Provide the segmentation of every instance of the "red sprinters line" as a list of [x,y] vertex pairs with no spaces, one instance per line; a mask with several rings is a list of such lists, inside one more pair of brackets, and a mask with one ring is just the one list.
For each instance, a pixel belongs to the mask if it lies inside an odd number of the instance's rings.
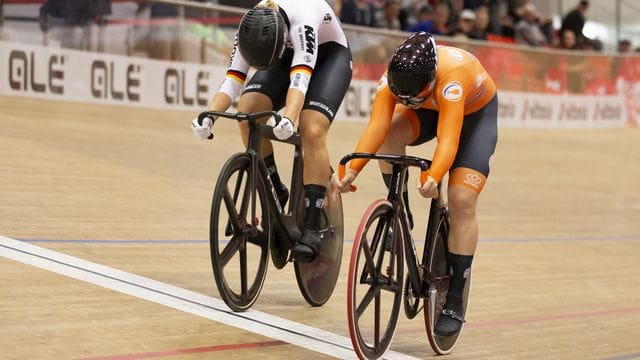
[[132,360],[145,359],[169,356],[182,355],[187,354],[206,353],[230,350],[233,350],[284,345],[288,343],[281,341],[265,341],[263,342],[232,344],[220,345],[203,347],[172,350],[123,355],[119,355],[99,357],[84,358],[79,360]]

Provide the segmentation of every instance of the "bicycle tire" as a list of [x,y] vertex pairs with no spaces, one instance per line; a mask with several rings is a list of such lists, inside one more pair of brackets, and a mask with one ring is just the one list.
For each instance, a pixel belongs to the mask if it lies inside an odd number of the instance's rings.
[[[348,276],[347,305],[349,331],[354,350],[360,359],[377,359],[383,356],[391,344],[396,328],[402,303],[404,267],[404,257],[401,231],[394,230],[394,244],[393,249],[395,254],[387,249],[384,242],[395,215],[392,205],[388,200],[380,199],[373,202],[366,210],[358,227],[351,254]],[[386,326],[383,330],[383,319],[388,319]],[[382,299],[384,292],[391,296]],[[371,274],[371,268],[375,268],[375,274]],[[373,302],[373,310],[368,309]]]
[[[269,250],[271,238],[270,220],[266,196],[267,190],[262,178],[258,173],[255,179],[255,192],[250,186],[252,180],[251,167],[251,157],[243,152],[230,157],[221,169],[213,195],[210,222],[210,251],[213,273],[220,296],[232,311],[245,311],[254,304],[263,286],[269,261]],[[255,217],[251,217],[252,194],[256,195]],[[228,225],[231,224],[232,234],[226,234]]]
[[293,262],[298,286],[305,300],[312,306],[322,306],[331,297],[338,279],[341,263],[343,248],[343,214],[341,194],[331,179],[327,185],[324,206],[320,223],[320,228],[325,237],[322,243],[319,254],[313,261],[307,263]]
[[[447,212],[443,211],[442,215],[438,224],[432,244],[427,244],[432,247],[429,252],[427,266],[427,272],[429,288],[427,292],[429,296],[425,299],[424,310],[424,317],[426,328],[427,338],[434,352],[441,355],[445,355],[450,353],[457,342],[462,331],[462,328],[456,333],[450,336],[443,336],[435,333],[435,326],[442,312],[442,308],[446,300],[449,282],[449,272],[446,259],[448,232],[449,234],[450,222]],[[471,279],[468,278],[465,286],[463,303],[463,309],[466,309]]]

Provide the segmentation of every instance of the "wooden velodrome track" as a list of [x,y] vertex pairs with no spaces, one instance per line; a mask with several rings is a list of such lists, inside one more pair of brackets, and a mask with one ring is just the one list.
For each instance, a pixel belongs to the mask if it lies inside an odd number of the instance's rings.
[[[195,113],[146,110],[0,97],[0,320],[0,359],[139,359],[148,358],[223,359],[314,359],[350,357],[346,313],[346,276],[352,241],[360,217],[369,203],[385,193],[375,163],[368,166],[357,182],[360,191],[343,195],[345,218],[345,248],[339,281],[333,297],[321,308],[310,308],[298,292],[292,265],[278,271],[271,265],[261,294],[252,311],[242,314],[258,320],[247,320],[222,310],[213,279],[208,252],[208,222],[211,192],[219,169],[229,155],[241,150],[237,128],[232,122],[218,121],[214,141],[198,142],[190,135],[189,122]],[[479,207],[481,238],[476,258],[468,319],[461,341],[447,359],[640,359],[640,129],[631,129],[562,131],[501,129],[496,162]],[[435,358],[426,339],[421,315],[411,321],[402,317],[388,358]],[[340,157],[352,150],[364,124],[335,122],[329,141],[334,167]],[[419,220],[416,229],[424,229],[425,204],[413,190],[411,204]],[[288,170],[289,149],[278,147],[278,162],[284,175]],[[412,149],[411,153],[430,157],[432,144]]]

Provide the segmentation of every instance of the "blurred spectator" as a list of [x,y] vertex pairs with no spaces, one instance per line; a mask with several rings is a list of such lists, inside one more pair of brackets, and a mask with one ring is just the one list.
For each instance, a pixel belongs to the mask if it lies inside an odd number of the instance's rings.
[[450,6],[445,3],[441,2],[435,6],[435,11],[432,22],[432,29],[431,33],[435,35],[444,35],[448,34],[449,30]]
[[618,53],[627,53],[631,52],[631,43],[629,40],[625,39],[622,39],[618,41],[617,48]]
[[470,34],[472,30],[476,19],[476,15],[474,11],[469,9],[463,9],[458,18],[459,19],[457,25],[455,29],[448,34],[454,38],[463,39],[468,39]]
[[[152,59],[171,60],[182,60],[181,30],[177,22],[178,10],[176,6],[159,3],[150,3],[150,7],[151,29],[150,33],[148,54]],[[141,6],[146,6],[143,2]]]
[[510,38],[514,38],[514,29],[513,31],[514,24],[513,20],[509,14],[509,0],[489,0],[489,33]]
[[464,0],[463,3],[463,8],[466,9],[475,10],[480,7],[486,5],[484,4],[488,1],[482,0]]
[[344,0],[342,6],[340,20],[345,23],[364,26],[375,27],[377,26],[376,17],[376,8],[373,3],[367,0]]
[[213,1],[220,4],[221,5],[231,6],[235,7],[252,8],[260,1],[258,0],[216,0],[218,1]]
[[469,33],[469,38],[479,40],[487,40],[487,35],[489,23],[489,12],[488,8],[484,6],[480,6],[475,9],[475,20],[472,29]]
[[61,47],[87,50],[91,50],[91,23],[103,24],[104,16],[111,14],[111,5],[110,0],[46,0],[40,8],[39,13],[39,21],[41,29],[46,33],[50,33],[53,38],[60,42]]
[[428,0],[402,0],[401,22],[404,24],[405,28],[415,24],[419,21],[418,16],[420,9],[426,6],[431,7]]
[[538,23],[538,15],[535,6],[528,2],[523,8],[522,17],[515,27],[515,38],[518,43],[533,46],[543,46],[548,44],[547,40]]
[[379,22],[379,27],[387,29],[398,30],[403,30],[400,21],[400,17],[401,7],[400,0],[387,0],[384,5],[382,12],[382,16]]
[[566,29],[560,33],[560,35],[558,43],[556,47],[559,49],[571,50],[575,50],[578,49],[577,46],[577,42],[575,34],[572,30],[568,29]]
[[417,20],[414,24],[408,26],[406,30],[410,32],[419,32],[423,31],[432,33],[433,29],[433,23],[432,19],[434,15],[431,6],[425,5],[419,9],[418,13]]
[[335,14],[339,17],[340,17],[341,9],[343,0],[327,0],[327,2],[331,7],[334,11]]
[[603,49],[603,42],[598,39],[587,39],[581,44],[580,45],[580,50],[597,51],[602,51]]
[[583,32],[583,30],[586,20],[586,13],[590,3],[586,0],[581,0],[575,9],[569,12],[562,20],[560,32],[562,32],[567,29],[572,30],[576,36],[577,42],[579,45],[587,39]]

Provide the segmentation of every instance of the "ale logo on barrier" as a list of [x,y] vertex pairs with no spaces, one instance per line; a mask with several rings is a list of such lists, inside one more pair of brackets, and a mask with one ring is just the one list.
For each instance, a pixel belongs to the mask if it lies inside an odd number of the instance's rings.
[[[26,92],[60,94],[64,94],[64,66],[66,57],[61,55],[54,54],[44,58],[38,56],[37,61],[35,52],[27,52],[19,50],[12,50],[9,56],[9,84],[12,90]],[[36,75],[42,73],[42,68],[46,73],[43,75]]]
[[189,76],[184,69],[180,70],[173,68],[169,68],[165,71],[164,82],[164,96],[166,104],[171,105],[206,106],[209,101],[209,90],[208,81],[210,76],[208,71],[198,71],[195,76],[195,79]]
[[341,106],[346,116],[350,118],[356,118],[365,119],[369,117],[371,105],[376,94],[378,88],[372,84],[353,83],[352,81],[346,93]]
[[[115,62],[107,62],[100,60],[93,60],[91,67],[91,93],[94,98],[99,99],[108,99],[120,101],[140,102],[140,81],[141,65],[127,64],[125,70],[116,68]],[[120,88],[117,84],[123,84]]]

